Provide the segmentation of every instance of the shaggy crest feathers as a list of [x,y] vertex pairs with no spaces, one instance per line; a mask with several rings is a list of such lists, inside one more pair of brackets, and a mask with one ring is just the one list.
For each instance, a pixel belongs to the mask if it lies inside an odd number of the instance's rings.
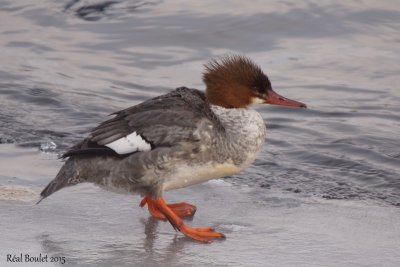
[[[260,67],[248,58],[241,55],[228,55],[217,59],[213,59],[204,65],[205,71],[203,74],[203,81],[206,86],[206,94],[210,103],[229,108],[244,107],[250,104],[249,99],[252,97],[258,97],[263,98],[267,92],[268,89],[271,89],[271,84],[267,76],[263,72]],[[235,105],[231,106],[227,105],[228,101],[223,102],[224,98]],[[229,97],[227,88],[235,88],[235,90],[230,90]]]

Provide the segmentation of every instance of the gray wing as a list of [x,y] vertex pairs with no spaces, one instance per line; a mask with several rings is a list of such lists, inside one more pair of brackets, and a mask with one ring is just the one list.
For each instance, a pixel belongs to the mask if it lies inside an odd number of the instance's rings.
[[111,154],[123,156],[133,153],[151,150],[160,147],[171,147],[178,146],[186,142],[198,142],[205,138],[212,139],[215,134],[219,131],[224,131],[223,127],[218,119],[210,108],[203,92],[193,89],[182,87],[169,93],[146,101],[142,103],[124,110],[114,113],[115,117],[102,123],[91,131],[87,138],[67,152],[61,157],[68,157],[81,154]]

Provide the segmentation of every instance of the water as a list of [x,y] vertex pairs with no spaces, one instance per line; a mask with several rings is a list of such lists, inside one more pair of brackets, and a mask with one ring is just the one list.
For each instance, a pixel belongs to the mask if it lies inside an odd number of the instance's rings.
[[[119,264],[190,266],[257,266],[394,266],[399,262],[400,231],[398,227],[400,198],[400,90],[397,85],[400,69],[400,7],[397,1],[284,1],[254,1],[250,4],[239,1],[204,1],[193,3],[186,1],[15,1],[1,0],[0,5],[0,167],[0,197],[2,230],[17,224],[16,230],[2,234],[9,237],[2,247],[25,253],[30,246],[32,252],[67,256],[67,264],[108,266],[112,262]],[[39,206],[32,206],[37,193],[53,178],[61,164],[56,155],[86,136],[87,132],[111,113],[181,86],[203,89],[201,79],[202,65],[209,59],[229,52],[243,53],[254,59],[268,74],[276,91],[282,95],[307,103],[308,110],[266,106],[256,107],[266,121],[268,130],[266,144],[258,159],[244,172],[229,178],[169,193],[171,200],[192,202],[200,208],[192,223],[198,225],[210,224],[227,234],[228,239],[205,247],[175,235],[168,224],[149,221],[146,213],[137,208],[138,197],[115,195],[93,187],[80,186],[62,191]],[[92,233],[81,228],[89,224]],[[248,210],[245,218],[238,210]],[[204,200],[207,195],[215,202]],[[254,241],[255,235],[264,239]]]

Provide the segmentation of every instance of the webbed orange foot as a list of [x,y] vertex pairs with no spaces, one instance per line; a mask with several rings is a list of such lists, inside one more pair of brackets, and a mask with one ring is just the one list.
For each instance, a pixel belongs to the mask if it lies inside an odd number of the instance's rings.
[[179,203],[167,204],[167,205],[177,216],[182,217],[187,217],[194,216],[195,213],[197,209],[196,206],[193,205],[185,202],[181,202]]
[[[194,215],[196,211],[196,207],[193,205],[188,203],[182,202],[178,203],[168,204],[166,204],[177,216],[182,217],[187,217],[194,216]],[[140,207],[144,207],[147,203],[149,212],[153,217],[155,217],[159,219],[165,220],[166,218],[156,207],[154,202],[150,197],[146,196],[145,196],[140,203]]]
[[[184,224],[180,217],[166,204],[163,198],[158,198],[158,199],[150,201],[156,210],[166,218],[171,224],[174,228],[190,238],[203,242],[209,242],[217,238],[224,238],[225,236],[221,233],[216,232],[211,228],[193,228],[188,226]],[[146,203],[149,203],[148,199]]]
[[193,228],[186,225],[182,225],[181,229],[179,229],[180,232],[193,239],[204,242],[209,242],[216,238],[226,238],[224,237],[226,236],[221,233],[217,232],[212,228]]

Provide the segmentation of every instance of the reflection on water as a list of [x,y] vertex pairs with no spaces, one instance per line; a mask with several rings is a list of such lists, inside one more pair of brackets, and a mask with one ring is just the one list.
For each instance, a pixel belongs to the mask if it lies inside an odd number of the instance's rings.
[[[82,266],[86,264],[100,266],[122,266],[126,265],[141,266],[196,266],[196,263],[188,265],[180,262],[179,261],[185,248],[185,244],[192,245],[193,241],[186,237],[181,235],[172,236],[168,242],[159,237],[159,220],[152,217],[145,219],[141,219],[138,225],[143,227],[144,232],[143,239],[136,237],[130,242],[127,240],[105,240],[95,243],[96,247],[86,248],[86,244],[79,244],[82,240],[75,244],[71,243],[71,240],[60,240],[60,237],[44,234],[39,235],[35,238],[40,244],[43,252],[52,257],[65,257],[68,265],[77,265]],[[133,225],[138,222],[132,222]],[[131,243],[133,241],[138,243]]]
[[1,225],[10,226],[6,231],[2,226],[2,240],[1,245],[4,251],[20,251],[35,255],[40,253],[54,257],[65,257],[67,266],[322,266],[358,266],[377,265],[384,260],[387,266],[396,266],[400,255],[396,245],[400,237],[397,225],[399,217],[398,208],[353,202],[312,200],[305,198],[299,198],[295,195],[270,193],[265,197],[263,190],[242,186],[233,186],[227,182],[219,181],[180,190],[166,197],[172,200],[187,199],[199,205],[199,210],[190,226],[211,226],[227,235],[227,239],[206,244],[195,242],[178,233],[174,233],[169,223],[148,217],[147,211],[137,208],[138,197],[132,202],[132,196],[119,195],[101,190],[95,187],[82,185],[58,193],[36,206],[23,203],[10,203],[0,202],[2,216]]

